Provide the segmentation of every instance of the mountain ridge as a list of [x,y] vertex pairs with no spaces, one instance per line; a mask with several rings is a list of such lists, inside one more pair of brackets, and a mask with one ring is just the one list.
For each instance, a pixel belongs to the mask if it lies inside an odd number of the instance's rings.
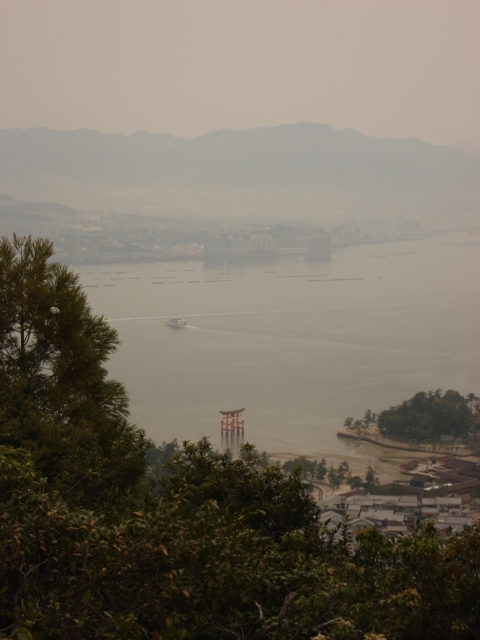
[[[430,210],[459,208],[479,211],[480,159],[445,145],[433,145],[415,138],[381,138],[364,135],[353,129],[335,130],[327,124],[302,123],[259,127],[243,130],[223,129],[211,132],[190,140],[161,133],[153,134],[140,130],[126,136],[87,129],[61,131],[44,128],[0,130],[0,190],[25,197],[25,186],[33,184],[93,189],[105,192],[149,188],[157,197],[195,200],[195,193],[209,193],[209,201],[215,202],[214,190],[232,191],[243,198],[259,204],[266,198],[278,198],[281,193],[302,199],[337,199],[339,203],[358,201],[365,208],[371,199],[374,208],[385,207],[393,198],[412,207],[416,202]],[[47,192],[40,196],[55,197],[55,192]]]

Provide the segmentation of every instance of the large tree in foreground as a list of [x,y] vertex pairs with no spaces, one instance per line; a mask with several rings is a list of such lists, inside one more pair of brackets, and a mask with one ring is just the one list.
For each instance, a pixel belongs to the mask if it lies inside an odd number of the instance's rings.
[[[12,240],[3,237],[0,246],[0,443],[31,448],[42,471],[51,481],[67,473],[75,483],[85,476],[113,475],[120,464],[121,472],[115,482],[130,489],[143,474],[145,465],[143,433],[132,428],[127,421],[128,399],[123,385],[107,378],[106,361],[119,343],[116,331],[101,317],[93,315],[76,275],[65,266],[53,261],[53,244],[47,240],[13,236]],[[128,477],[123,473],[129,468]]]

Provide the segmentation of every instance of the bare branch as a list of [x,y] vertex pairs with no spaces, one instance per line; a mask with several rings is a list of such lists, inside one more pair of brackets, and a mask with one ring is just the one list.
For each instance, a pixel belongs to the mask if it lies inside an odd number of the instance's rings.
[[259,611],[259,620],[261,623],[264,619],[263,610],[261,605],[255,601],[254,602]]
[[313,628],[315,629],[313,630],[318,631],[325,630],[329,628],[338,622],[339,622],[343,619],[339,617],[334,619],[333,619],[322,624]]
[[[292,603],[297,596],[298,592],[291,592],[285,599],[280,610],[278,617],[279,622],[283,620],[288,618],[289,614],[290,607]],[[260,639],[263,640],[272,632],[275,627],[273,624],[265,628],[261,634]],[[256,602],[257,608],[259,605]]]
[[278,616],[278,620],[280,621],[288,617],[290,607],[292,603],[297,596],[297,592],[291,592],[285,599],[281,608],[280,612]]

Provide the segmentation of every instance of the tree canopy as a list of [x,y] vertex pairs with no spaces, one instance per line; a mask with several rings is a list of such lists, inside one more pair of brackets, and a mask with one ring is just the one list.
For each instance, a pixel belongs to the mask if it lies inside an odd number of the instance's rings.
[[[133,508],[126,503],[107,518],[102,512],[67,504],[61,494],[48,488],[37,474],[29,452],[0,445],[0,634],[19,640],[95,638],[225,640],[229,638],[265,640],[328,638],[332,640],[357,640],[386,637],[390,640],[465,640],[476,637],[480,618],[480,534],[477,528],[453,536],[444,544],[436,537],[434,527],[427,524],[413,535],[390,541],[373,528],[358,533],[355,546],[342,524],[330,531],[317,525],[314,508],[304,501],[304,491],[296,480],[282,480],[283,470],[262,468],[255,458],[233,461],[213,452],[205,441],[185,444],[173,463],[172,475],[164,478],[161,495],[146,492],[143,504]],[[299,500],[295,519],[290,511],[295,494]]]
[[467,435],[473,427],[475,422],[471,409],[468,405],[468,400],[455,391],[449,390],[442,394],[441,390],[417,393],[410,399],[403,402],[397,406],[381,412],[378,418],[378,428],[381,434],[391,439],[418,442],[439,441],[442,435],[449,435],[455,438]]
[[76,275],[65,266],[52,260],[53,248],[51,241],[42,239],[20,238],[14,235],[12,241],[4,237],[0,243],[0,443],[24,447],[32,452],[39,469],[53,483],[69,484],[85,494],[86,486],[90,485],[88,492],[93,499],[101,496],[104,487],[113,481],[120,490],[132,490],[144,474],[146,445],[143,433],[128,423],[128,399],[123,384],[107,378],[106,361],[117,348],[119,341],[116,331],[101,317],[93,315]]
[[301,481],[299,468],[286,475],[279,466],[263,467],[261,457],[249,443],[243,445],[241,458],[232,461],[228,455],[214,452],[207,439],[203,438],[198,444],[184,443],[183,450],[175,455],[168,467],[169,472],[162,484],[164,500],[184,489],[188,494],[188,509],[197,508],[208,501],[214,501],[220,508],[232,513],[243,513],[243,517],[250,527],[264,532],[277,541],[286,533],[294,529],[309,529],[316,521],[317,508],[307,493],[305,484]]

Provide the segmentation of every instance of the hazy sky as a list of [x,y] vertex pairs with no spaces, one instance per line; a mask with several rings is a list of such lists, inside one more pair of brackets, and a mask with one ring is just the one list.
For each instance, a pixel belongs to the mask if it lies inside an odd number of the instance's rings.
[[43,126],[58,129],[90,128],[127,134],[139,129],[191,138],[219,128],[245,129],[250,127],[309,121],[329,124],[336,129],[351,127],[371,136],[416,137],[438,144],[473,143],[480,146],[480,0],[0,0],[0,128]]

